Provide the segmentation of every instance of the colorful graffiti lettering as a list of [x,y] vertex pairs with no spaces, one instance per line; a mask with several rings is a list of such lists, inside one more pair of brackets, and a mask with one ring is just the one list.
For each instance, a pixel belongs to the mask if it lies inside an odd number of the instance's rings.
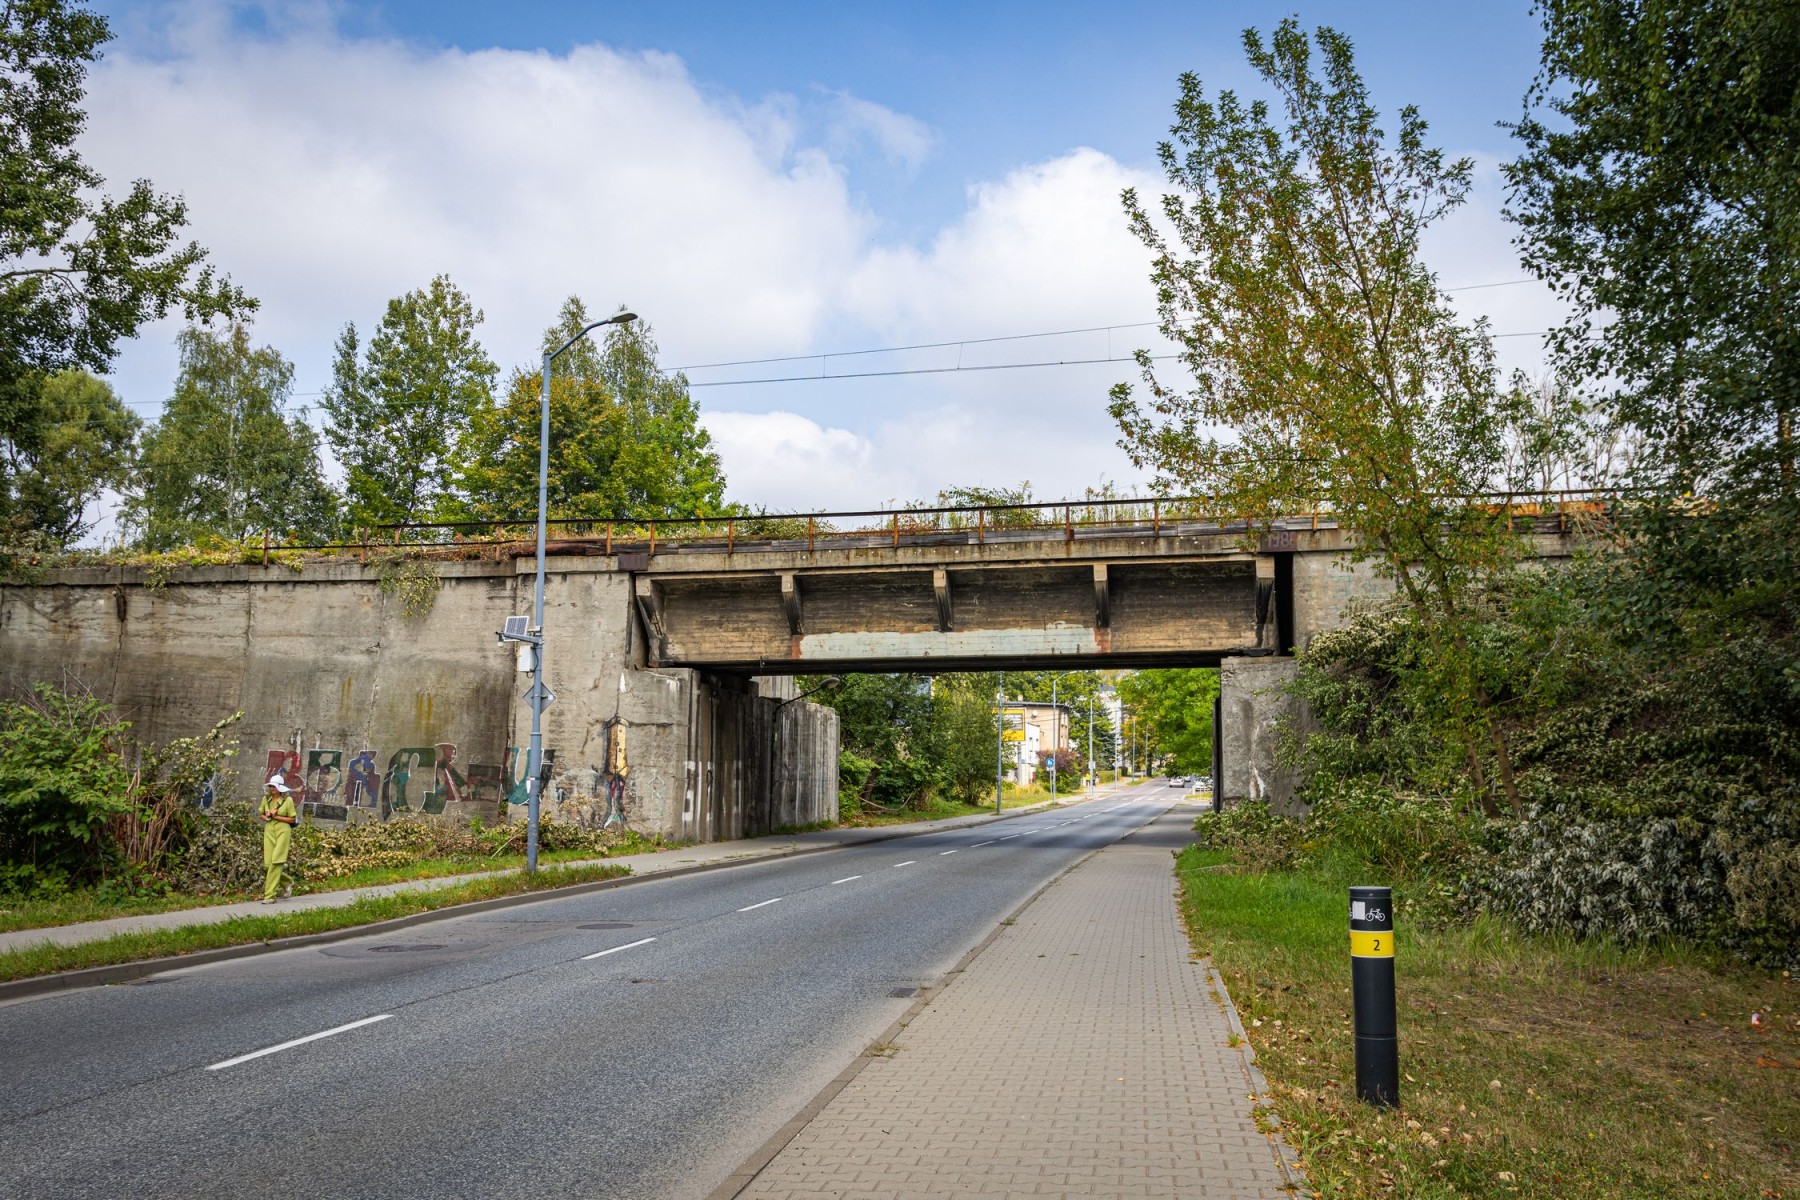
[[456,748],[453,744],[441,743],[436,746],[432,788],[426,792],[423,801],[424,812],[436,814],[443,812],[447,803],[462,803],[467,787],[467,780],[454,766]]
[[263,783],[279,774],[290,791],[297,813],[305,801],[306,781],[301,769],[301,760],[298,751],[281,749],[267,751],[262,778]]
[[[509,746],[501,763],[459,765],[455,743],[439,743],[434,746],[405,747],[388,755],[383,769],[380,751],[362,748],[352,758],[345,750],[316,748],[302,753],[283,748],[266,751],[263,780],[279,772],[294,794],[297,808],[325,820],[348,820],[352,808],[386,818],[395,813],[466,813],[471,809],[495,810],[506,804],[526,805],[526,752]],[[563,793],[552,783],[556,751],[547,750],[541,775],[546,799],[554,801]],[[602,787],[599,772],[589,769],[595,779],[586,782],[590,794]]]
[[307,752],[305,776],[306,811],[323,819],[344,820],[347,815],[341,792],[344,780],[343,760],[344,751],[314,749]]
[[494,764],[470,764],[467,774],[465,798],[472,803],[498,805],[506,800],[505,774],[502,767]]
[[351,761],[349,767],[348,792],[346,798],[347,804],[356,808],[374,809],[378,806],[381,786],[381,774],[377,764],[377,752],[370,749],[363,749]]
[[391,757],[382,783],[381,807],[384,817],[392,812],[407,811],[413,806],[407,792],[415,769],[423,772],[433,769],[437,760],[435,747],[412,747],[399,749]]

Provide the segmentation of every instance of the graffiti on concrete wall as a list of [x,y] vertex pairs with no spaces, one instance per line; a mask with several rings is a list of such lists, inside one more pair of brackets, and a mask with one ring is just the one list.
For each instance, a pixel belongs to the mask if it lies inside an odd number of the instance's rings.
[[379,804],[381,773],[377,763],[377,751],[370,749],[363,749],[350,761],[345,799],[347,806],[365,810],[376,810]]
[[347,813],[342,792],[344,781],[344,752],[340,750],[313,749],[306,753],[305,786],[305,811],[321,819],[332,820],[346,820]]
[[432,746],[399,748],[384,760],[379,750],[363,748],[353,756],[343,749],[316,748],[303,752],[279,748],[266,751],[263,780],[279,773],[293,792],[297,809],[323,820],[348,821],[353,810],[384,820],[397,812],[495,816],[506,797],[502,767],[491,764],[471,764],[465,769],[459,764],[456,744],[440,743]]
[[[264,780],[279,772],[293,791],[297,809],[320,820],[345,821],[355,812],[384,821],[396,813],[495,817],[504,804],[516,814],[523,813],[529,799],[527,750],[508,746],[500,763],[459,764],[457,745],[447,743],[399,748],[384,758],[379,750],[363,748],[353,755],[343,749],[316,748],[303,752],[283,748],[266,751]],[[558,772],[556,749],[545,749],[540,778],[546,817],[595,829],[629,827],[626,808],[629,770],[622,720],[608,724],[604,761]]]

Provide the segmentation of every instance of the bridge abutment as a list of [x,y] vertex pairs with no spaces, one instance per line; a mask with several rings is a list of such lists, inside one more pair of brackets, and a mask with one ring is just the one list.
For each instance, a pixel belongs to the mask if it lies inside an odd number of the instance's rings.
[[[508,615],[530,612],[530,562],[426,561],[435,578],[409,592],[375,564],[200,566],[153,575],[142,567],[56,570],[38,583],[0,587],[0,683],[16,696],[38,681],[86,689],[112,705],[145,742],[197,736],[237,710],[246,714],[232,732],[241,746],[223,796],[252,800],[273,769],[300,785],[302,806],[322,821],[382,820],[398,813],[494,819],[504,800],[523,806],[530,715],[522,697],[530,681],[494,635]],[[647,666],[628,574],[589,559],[555,560],[548,579],[546,679],[558,697],[545,714],[545,745],[550,756],[544,811],[553,818],[593,827],[616,825],[670,839],[713,840],[836,818],[837,714],[793,697],[792,682],[691,668]]]

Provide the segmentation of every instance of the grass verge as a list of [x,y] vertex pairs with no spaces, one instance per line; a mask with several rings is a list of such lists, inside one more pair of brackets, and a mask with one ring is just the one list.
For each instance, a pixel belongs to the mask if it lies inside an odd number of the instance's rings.
[[[0,902],[0,933],[207,907],[256,899],[259,892],[196,895],[187,893],[115,898],[89,890],[50,899],[14,898]],[[345,875],[300,882],[296,894],[318,894],[395,883],[523,868],[526,856],[520,855],[431,858],[399,866],[364,868]],[[592,850],[541,851],[539,859],[541,865],[591,861],[604,856]],[[604,857],[678,848],[686,843],[644,843],[642,848],[622,849]]]
[[1398,896],[1398,995],[1403,1079],[1400,1111],[1377,1110],[1354,1100],[1345,885],[1351,881],[1304,874],[1239,872],[1221,852],[1192,847],[1176,860],[1193,949],[1213,956],[1241,1013],[1290,1143],[1300,1152],[1316,1197],[1439,1197],[1752,1198],[1800,1197],[1800,998],[1790,977],[1742,968],[1681,945],[1637,948],[1527,937],[1496,921],[1436,930],[1405,927],[1404,895]]
[[127,934],[71,946],[47,945],[0,953],[0,981],[32,977],[64,971],[125,963],[359,926],[459,904],[626,876],[628,868],[613,863],[541,870],[535,877],[519,873],[492,876],[440,889],[358,899],[349,905],[236,918],[217,923]]

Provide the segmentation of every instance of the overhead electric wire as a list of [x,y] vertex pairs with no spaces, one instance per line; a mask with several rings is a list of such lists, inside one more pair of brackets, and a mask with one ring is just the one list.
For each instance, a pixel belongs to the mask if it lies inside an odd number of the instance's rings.
[[[1142,321],[1041,332],[962,339],[865,349],[701,363],[663,369],[662,374],[746,366],[833,359],[990,344],[1160,326],[1159,321]],[[889,377],[1100,364],[1135,361],[1135,356],[1113,357],[933,368],[916,368],[874,372],[857,372],[699,382],[688,380],[689,388]],[[1522,285],[1538,281],[1529,278],[1440,289],[1446,293]],[[1488,335],[1494,338],[1536,337],[1548,336],[1549,331],[1527,331]],[[168,401],[124,401],[127,407],[163,407]],[[322,397],[323,391],[289,393],[294,398]],[[1165,361],[1178,355],[1153,356],[1153,361]]]
[[[916,368],[881,371],[693,382],[689,381],[688,388],[736,386],[775,383],[809,382],[831,380],[879,378],[900,376],[942,374],[1129,362],[1137,361],[1135,356],[1102,358],[926,368]],[[1151,355],[1152,362],[1179,358],[1178,354]]]
[[735,366],[762,365],[784,362],[870,355],[928,349],[935,349],[1013,341],[1156,326],[1159,322],[1143,321],[1056,331],[957,340],[850,351],[819,353],[768,358],[697,364],[665,369],[668,373]]

